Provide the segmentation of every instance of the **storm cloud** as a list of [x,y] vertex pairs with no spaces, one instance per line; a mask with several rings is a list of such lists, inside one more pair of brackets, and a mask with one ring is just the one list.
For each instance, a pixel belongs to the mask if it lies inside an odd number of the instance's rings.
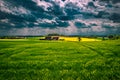
[[120,1],[118,0],[0,0],[0,35],[40,35],[52,33],[56,33],[70,35],[79,35],[84,34],[88,35],[95,34],[101,35],[112,34],[120,34],[120,30],[119,32],[120,26]]

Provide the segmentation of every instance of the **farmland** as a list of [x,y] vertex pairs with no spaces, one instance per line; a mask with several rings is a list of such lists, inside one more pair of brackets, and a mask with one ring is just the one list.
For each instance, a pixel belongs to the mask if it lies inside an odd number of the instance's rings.
[[[63,36],[59,36],[59,40],[66,41],[79,41],[79,37],[71,37],[65,36],[67,37]],[[80,41],[101,41],[101,39],[93,38],[86,38],[82,37],[81,39],[80,37]],[[45,37],[40,37],[41,39],[45,39]],[[54,37],[53,35],[52,37]],[[34,39],[34,38],[33,37],[33,39]]]
[[82,42],[74,41],[44,41],[28,39],[12,39],[14,40],[8,39],[2,39],[4,40],[0,40],[0,80],[120,80],[120,40],[116,40],[96,41],[92,41],[88,42],[80,41]]

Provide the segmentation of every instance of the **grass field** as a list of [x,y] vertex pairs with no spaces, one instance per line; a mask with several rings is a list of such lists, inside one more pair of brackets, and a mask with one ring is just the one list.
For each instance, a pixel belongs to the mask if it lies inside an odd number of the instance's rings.
[[120,40],[114,40],[108,41],[110,40],[104,41],[94,42],[77,42],[57,41],[45,41],[31,40],[27,40],[21,39],[23,40],[0,40],[0,80],[120,80]]

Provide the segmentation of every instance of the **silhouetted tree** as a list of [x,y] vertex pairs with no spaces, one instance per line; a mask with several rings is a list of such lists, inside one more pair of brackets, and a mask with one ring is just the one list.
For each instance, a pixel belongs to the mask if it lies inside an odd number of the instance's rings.
[[55,33],[51,33],[53,34],[48,34],[48,36],[59,36],[59,34]]
[[113,35],[109,35],[108,37],[110,40],[114,39],[114,36]]
[[79,42],[82,40],[80,39],[82,38],[78,37]]

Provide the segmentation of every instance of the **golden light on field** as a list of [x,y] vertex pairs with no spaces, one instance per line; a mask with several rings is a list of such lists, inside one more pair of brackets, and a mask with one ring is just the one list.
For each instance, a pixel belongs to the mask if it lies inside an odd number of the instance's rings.
[[89,38],[81,38],[81,41],[101,41],[101,40]]
[[[79,41],[79,40],[78,37],[59,37],[60,40],[69,41]],[[90,38],[80,38],[81,40],[80,41],[101,41],[101,40]]]
[[69,41],[78,41],[78,38],[76,37],[59,37],[60,40]]
[[[58,36],[60,41],[79,41],[79,37],[68,37],[62,36]],[[82,37],[81,36],[80,41],[102,41],[100,39],[90,38],[84,38]],[[45,39],[45,37],[41,37],[40,39]],[[57,36],[51,36],[51,38],[55,37]]]

